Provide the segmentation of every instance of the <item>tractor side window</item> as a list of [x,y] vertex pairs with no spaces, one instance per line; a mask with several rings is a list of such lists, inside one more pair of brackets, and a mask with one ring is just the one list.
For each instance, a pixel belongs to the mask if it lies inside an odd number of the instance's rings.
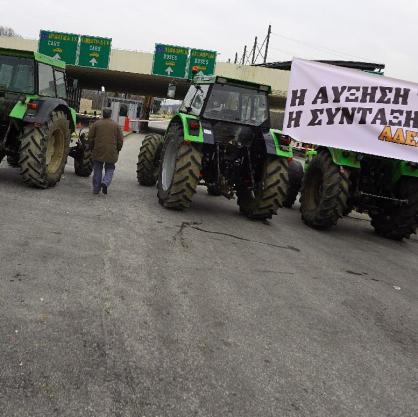
[[28,92],[33,92],[34,88],[34,84],[33,67],[31,66],[19,64],[17,67],[17,72],[14,78],[14,86],[17,91]]
[[254,97],[253,115],[252,116],[255,120],[259,121],[260,120],[267,120],[269,116],[269,111],[267,105],[268,105],[266,96],[264,95],[258,95]]
[[66,99],[67,97],[65,78],[64,73],[55,69],[54,71],[55,73],[55,77],[57,96],[60,98]]
[[7,88],[11,84],[13,72],[13,66],[5,63],[0,64],[0,85],[6,86]]
[[38,63],[39,73],[39,95],[54,97],[56,97],[54,76],[52,67],[42,63]]
[[34,83],[33,60],[24,58],[0,56],[0,85],[8,90],[16,92],[32,94],[34,93]]
[[193,114],[199,116],[204,103],[205,98],[209,89],[209,85],[205,84],[197,86],[192,85],[189,89],[185,97],[181,106],[180,111]]
[[243,95],[242,98],[241,118],[242,120],[246,120],[251,119],[252,115],[251,97],[247,95]]

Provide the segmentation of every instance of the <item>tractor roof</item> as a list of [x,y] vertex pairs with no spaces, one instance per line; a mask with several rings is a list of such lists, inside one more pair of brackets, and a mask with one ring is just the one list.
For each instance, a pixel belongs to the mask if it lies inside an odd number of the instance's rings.
[[225,84],[252,89],[266,91],[267,93],[271,93],[271,87],[267,85],[246,81],[219,76],[196,76],[193,80],[193,84]]
[[[383,71],[385,68],[384,64],[373,63],[354,61],[332,60],[315,60],[318,62],[338,66],[366,71],[374,72],[378,73]],[[275,62],[259,64],[253,65],[263,67],[284,70],[291,70],[292,61],[285,61],[281,62]]]
[[60,68],[65,69],[65,62],[52,58],[46,55],[42,54],[38,52],[21,50],[12,49],[4,48],[0,48],[0,55],[4,55],[17,57],[33,59],[39,62],[56,67]]

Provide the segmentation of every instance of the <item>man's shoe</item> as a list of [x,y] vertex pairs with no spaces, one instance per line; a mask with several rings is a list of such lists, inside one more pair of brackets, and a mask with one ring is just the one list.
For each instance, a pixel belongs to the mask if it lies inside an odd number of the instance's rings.
[[107,185],[103,183],[102,182],[101,187],[103,194],[107,195]]

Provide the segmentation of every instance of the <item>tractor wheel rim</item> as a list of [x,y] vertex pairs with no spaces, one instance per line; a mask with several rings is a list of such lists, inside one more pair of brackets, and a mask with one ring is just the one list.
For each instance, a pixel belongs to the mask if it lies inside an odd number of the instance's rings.
[[48,174],[53,174],[57,172],[61,165],[63,157],[65,140],[64,133],[60,129],[56,129],[48,135],[47,143],[46,160],[47,170]]
[[162,176],[161,180],[162,184],[162,188],[165,192],[171,187],[175,170],[177,157],[178,145],[173,139],[167,145],[166,149],[164,153],[164,157],[162,165]]

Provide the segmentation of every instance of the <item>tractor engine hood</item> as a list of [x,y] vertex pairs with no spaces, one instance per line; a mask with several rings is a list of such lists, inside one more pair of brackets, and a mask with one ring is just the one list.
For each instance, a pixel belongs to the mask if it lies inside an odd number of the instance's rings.
[[223,122],[215,122],[212,126],[216,142],[227,144],[228,143],[233,143],[237,146],[250,146],[255,137],[255,128],[246,126],[239,125],[231,123]]

